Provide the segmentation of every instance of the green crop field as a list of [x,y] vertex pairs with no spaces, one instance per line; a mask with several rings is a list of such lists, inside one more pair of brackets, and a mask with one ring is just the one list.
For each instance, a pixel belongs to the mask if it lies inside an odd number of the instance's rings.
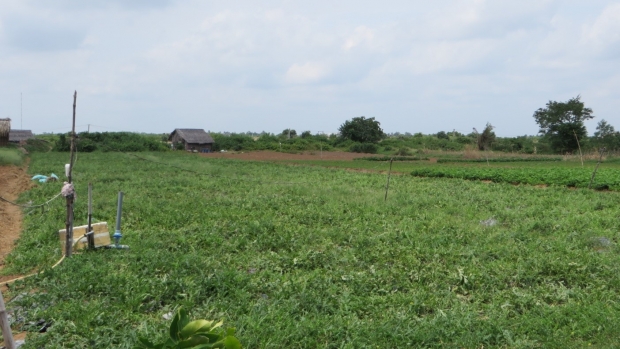
[[[440,178],[456,178],[472,180],[485,180],[502,183],[538,185],[542,184],[556,186],[586,188],[590,185],[590,180],[597,163],[596,161],[586,161],[583,166],[577,161],[542,161],[538,159],[526,161],[497,161],[488,163],[478,160],[468,162],[461,160],[457,161],[447,159],[439,163],[431,163],[427,160],[417,161],[393,161],[392,168],[393,172],[421,177]],[[389,161],[367,161],[363,160],[355,161],[303,161],[295,160],[287,163],[334,168],[342,168],[373,171],[374,172],[387,172],[389,168]],[[602,162],[590,188],[602,190],[620,190],[620,162],[614,161]]]
[[[355,165],[371,172],[344,171],[342,163],[266,163],[204,158],[180,153],[149,153],[146,161],[121,153],[81,153],[73,176],[77,185],[76,225],[86,223],[87,182],[94,184],[94,219],[114,225],[117,191],[124,190],[123,241],[130,250],[101,250],[77,254],[53,269],[48,268],[62,256],[56,230],[64,228],[65,208],[62,198],[51,203],[48,211],[25,211],[24,232],[2,273],[24,273],[40,267],[43,273],[12,285],[10,308],[16,309],[14,328],[32,332],[24,348],[133,348],[139,336],[162,339],[170,322],[161,317],[182,305],[193,317],[220,320],[237,329],[237,338],[248,348],[620,348],[620,263],[618,207],[619,193],[551,186],[547,188],[446,178],[427,178],[408,175],[418,163],[394,163],[394,170],[407,174],[392,177],[388,199],[384,202],[386,176],[372,171],[387,171],[387,163],[355,161]],[[34,153],[31,159],[29,173],[62,173],[67,153]],[[19,201],[39,203],[59,192],[61,183],[46,183],[23,194]],[[531,174],[552,165],[530,164],[496,164],[490,168],[514,167]],[[36,334],[39,319],[51,324],[46,333]],[[464,168],[455,165],[432,164],[447,169]],[[602,164],[600,178],[609,178]],[[557,164],[559,170],[573,167]]]

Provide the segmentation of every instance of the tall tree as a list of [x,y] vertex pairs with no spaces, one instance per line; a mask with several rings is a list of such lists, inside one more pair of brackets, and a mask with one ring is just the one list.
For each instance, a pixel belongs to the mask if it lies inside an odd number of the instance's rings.
[[341,138],[363,143],[376,143],[387,136],[380,127],[380,123],[373,118],[375,117],[369,118],[362,117],[357,117],[347,121],[339,127],[340,136]]
[[596,130],[594,134],[595,138],[595,144],[599,147],[604,147],[608,150],[617,150],[620,143],[620,133],[615,131],[614,127],[608,123],[603,118],[597,125]]
[[613,126],[609,124],[606,120],[602,119],[597,125],[596,130],[593,135],[598,138],[604,138],[614,134],[615,130]]
[[284,129],[280,135],[281,137],[289,139],[294,138],[298,135],[297,134],[296,130],[292,129]]
[[544,108],[539,108],[533,115],[540,128],[539,133],[548,139],[553,150],[560,153],[571,152],[579,148],[577,139],[581,140],[587,136],[587,131],[583,121],[595,118],[592,114],[592,109],[586,108],[579,95],[565,102],[549,101]]
[[481,134],[477,132],[476,128],[474,128],[476,135],[476,140],[477,146],[479,150],[488,150],[491,146],[492,143],[496,141],[496,136],[493,131],[494,127],[489,123],[487,123]]

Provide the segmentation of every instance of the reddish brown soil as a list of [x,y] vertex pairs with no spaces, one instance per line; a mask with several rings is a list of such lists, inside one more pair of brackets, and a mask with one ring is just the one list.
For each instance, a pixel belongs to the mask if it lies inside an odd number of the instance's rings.
[[[0,200],[0,270],[4,265],[4,260],[6,256],[12,249],[15,241],[19,236],[21,231],[22,217],[22,213],[20,208]],[[30,188],[32,184],[25,168],[13,166],[0,166],[0,196],[11,201],[15,201],[18,197],[20,193]]]
[[275,161],[298,160],[341,160],[350,161],[356,158],[372,156],[376,156],[376,154],[366,154],[343,152],[329,152],[325,151],[321,153],[320,151],[306,152],[295,154],[270,151],[257,151],[253,152],[248,152],[238,153],[234,152],[218,153],[204,153],[200,155],[209,158],[220,158],[245,160],[264,161]]

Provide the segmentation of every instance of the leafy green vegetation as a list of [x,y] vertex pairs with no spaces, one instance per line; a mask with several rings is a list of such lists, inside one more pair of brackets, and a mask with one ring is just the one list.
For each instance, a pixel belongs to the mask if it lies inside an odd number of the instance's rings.
[[371,143],[357,143],[353,145],[349,148],[350,153],[351,152],[360,153],[366,153],[373,154],[377,153],[378,149],[378,145]]
[[[580,162],[570,161],[562,161],[558,158],[550,157],[547,162],[541,157],[515,159],[507,158],[500,158],[488,159],[489,164],[485,159],[468,159],[440,158],[434,163],[415,157],[372,157],[368,159],[356,159],[356,161],[288,161],[291,163],[330,167],[377,171],[387,171],[389,160],[394,158],[393,171],[399,173],[409,173],[418,177],[443,178],[456,178],[470,180],[482,180],[502,183],[540,185],[549,185],[584,188],[588,187],[596,162],[587,160],[585,167],[581,167]],[[620,162],[614,158],[603,163],[594,180],[592,188],[600,190],[620,190]]]
[[[537,169],[533,168],[496,168],[474,167],[461,168],[455,167],[436,167],[434,168],[426,167],[413,170],[411,174],[415,176],[426,177],[437,177],[458,178],[472,180],[488,180],[496,182],[519,184],[530,184],[535,185],[540,184],[587,188],[589,184],[592,171],[591,169],[573,168],[541,168]],[[601,189],[605,189],[620,190],[620,171],[611,169],[598,171],[594,188]]]
[[234,336],[235,329],[229,329],[225,331],[220,329],[222,322],[216,323],[215,321],[199,320],[195,320],[190,322],[188,314],[183,308],[179,308],[172,321],[169,331],[169,337],[165,342],[158,344],[151,343],[147,338],[139,337],[140,345],[138,348],[157,349],[180,349],[184,348],[205,349],[217,348],[230,349],[241,349],[241,343]]
[[[200,175],[118,153],[81,153],[74,174],[77,192],[76,224],[86,223],[86,183],[94,184],[94,218],[114,224],[117,190],[124,190],[123,242],[130,250],[102,250],[77,254],[54,269],[45,269],[61,257],[56,231],[64,227],[65,209],[63,200],[53,201],[46,213],[26,212],[24,232],[3,273],[24,272],[43,266],[43,273],[12,285],[10,307],[16,309],[14,328],[36,332],[39,319],[52,323],[45,334],[31,333],[24,348],[132,348],[141,336],[156,344],[168,340],[168,322],[161,316],[190,308],[194,318],[221,319],[238,330],[236,336],[246,348],[571,348],[582,347],[612,348],[620,346],[620,256],[617,211],[620,195],[590,190],[489,184],[458,179],[392,176],[388,200],[384,203],[385,175],[315,167],[204,158],[179,152],[150,153],[140,156],[206,174]],[[67,156],[61,153],[32,154],[30,173],[61,172]],[[39,184],[19,199],[39,203],[59,192],[59,183]],[[387,169],[385,163],[357,161],[349,164]],[[409,170],[420,163],[393,163]],[[540,163],[518,163],[534,171]],[[454,164],[458,166],[488,166],[479,164]]]
[[[520,157],[502,156],[504,157],[487,158],[489,159],[481,158],[476,158],[470,159],[450,157],[441,158],[437,158],[437,163],[454,163],[458,162],[471,163],[499,163],[530,162],[547,162],[562,161],[562,157],[538,157],[534,156],[530,157]],[[371,156],[369,157],[364,157],[353,159],[356,161],[412,161],[429,160],[429,156]]]
[[[139,152],[144,151],[164,151],[169,150],[169,146],[164,142],[162,135],[143,134],[127,132],[83,132],[78,134],[77,149],[80,152],[107,151]],[[68,152],[70,149],[71,135],[60,134],[56,140],[53,151]]]
[[386,137],[386,135],[380,127],[380,122],[373,117],[367,119],[363,116],[359,117],[354,117],[353,119],[345,121],[338,129],[340,138],[344,140],[349,140],[363,144],[370,144],[377,143]]
[[0,148],[0,165],[10,165],[8,164],[16,165],[20,165],[23,161],[23,155],[18,149],[10,148]]
[[539,132],[550,144],[552,149],[557,153],[573,152],[578,150],[580,146],[579,142],[587,138],[587,130],[583,122],[593,118],[592,109],[586,108],[584,103],[580,99],[580,95],[565,102],[549,101],[544,108],[540,108],[534,112],[533,116],[540,128]]

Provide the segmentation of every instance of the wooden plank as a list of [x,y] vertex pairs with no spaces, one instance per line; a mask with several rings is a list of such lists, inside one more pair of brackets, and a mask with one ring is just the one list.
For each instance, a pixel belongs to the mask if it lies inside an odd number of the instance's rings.
[[[112,243],[111,240],[108,227],[107,222],[101,222],[92,224],[92,229],[94,233],[95,241],[95,247],[99,247],[109,245]],[[85,235],[87,231],[88,225],[73,227],[74,241],[78,241],[80,238],[79,242],[75,244],[75,249],[82,249],[87,248],[88,244],[86,238],[81,239]],[[60,241],[64,251],[65,242],[66,236],[66,228],[58,231]]]

